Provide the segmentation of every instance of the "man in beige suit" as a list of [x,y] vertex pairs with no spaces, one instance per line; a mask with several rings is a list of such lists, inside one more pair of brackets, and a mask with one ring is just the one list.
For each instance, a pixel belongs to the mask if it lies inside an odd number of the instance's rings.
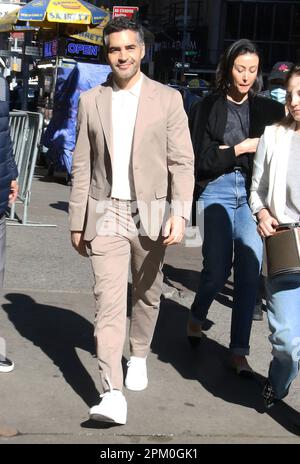
[[141,73],[140,66],[145,50],[142,28],[128,18],[120,17],[112,20],[105,28],[104,39],[107,60],[112,70],[111,77],[106,84],[94,88],[82,94],[79,103],[77,144],[74,153],[72,176],[73,184],[70,201],[70,225],[72,245],[81,254],[90,256],[95,279],[94,293],[96,301],[95,336],[102,391],[100,404],[91,408],[89,417],[95,420],[125,424],[127,416],[127,403],[122,393],[123,377],[121,360],[126,331],[128,265],[131,257],[132,287],[132,310],[129,333],[131,355],[124,384],[130,390],[144,390],[148,384],[146,360],[158,315],[163,278],[162,271],[165,247],[180,242],[184,234],[185,224],[189,217],[194,184],[193,165],[193,154],[186,116],[180,94],[175,90],[151,80]]

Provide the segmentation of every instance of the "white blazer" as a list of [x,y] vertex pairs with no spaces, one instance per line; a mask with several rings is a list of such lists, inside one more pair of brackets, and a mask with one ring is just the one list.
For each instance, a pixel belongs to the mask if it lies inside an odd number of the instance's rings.
[[286,179],[291,140],[295,129],[294,122],[288,129],[277,125],[267,126],[259,142],[256,154],[255,153],[252,179],[252,183],[250,191],[250,198],[249,202],[252,213],[255,214],[263,208],[267,208],[274,217],[281,223],[294,222],[294,220],[285,214],[286,204]]

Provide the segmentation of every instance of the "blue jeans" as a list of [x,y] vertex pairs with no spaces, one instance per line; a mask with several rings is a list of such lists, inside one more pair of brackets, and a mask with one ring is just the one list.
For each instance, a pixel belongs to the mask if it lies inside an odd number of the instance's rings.
[[253,314],[258,286],[262,257],[262,242],[256,230],[256,224],[252,216],[247,200],[246,179],[244,174],[237,170],[231,173],[225,174],[210,182],[200,196],[198,204],[198,212],[204,214],[204,238],[202,251],[203,255],[203,269],[200,275],[200,282],[191,311],[191,319],[195,322],[203,323],[207,316],[210,305],[223,287],[231,273],[232,265],[234,272],[234,289],[231,328],[230,350],[235,354],[243,356],[249,354],[249,341]]
[[269,339],[273,347],[272,351],[273,359],[270,365],[269,374],[269,379],[275,394],[276,398],[280,399],[287,395],[291,383],[297,375],[299,370],[300,346],[300,274],[280,276],[272,279],[266,278],[267,311],[269,324],[271,332]]

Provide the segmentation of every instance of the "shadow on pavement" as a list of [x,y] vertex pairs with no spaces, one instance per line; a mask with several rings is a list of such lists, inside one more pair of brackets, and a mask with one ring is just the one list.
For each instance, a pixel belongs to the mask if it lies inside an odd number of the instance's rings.
[[15,293],[9,293],[4,296],[11,303],[3,305],[3,310],[7,312],[8,317],[20,334],[40,348],[53,362],[60,370],[66,381],[83,400],[89,407],[99,402],[99,395],[94,382],[80,360],[76,352],[76,347],[95,355],[95,348],[93,342],[93,325],[87,320],[73,311],[53,306],[38,303],[33,299],[27,295]]
[[91,420],[90,419],[85,421],[80,424],[81,427],[87,429],[107,429],[119,427],[122,425],[118,424]]
[[256,372],[252,379],[238,377],[230,367],[228,362],[229,350],[225,347],[207,336],[207,331],[197,349],[191,347],[185,333],[188,315],[186,308],[175,302],[164,298],[161,303],[161,309],[152,345],[152,351],[157,354],[160,361],[171,364],[183,378],[197,380],[209,392],[214,396],[222,399],[227,402],[244,406],[256,410],[259,414],[266,413],[288,431],[296,435],[300,435],[300,414],[282,401],[267,412],[264,407],[261,394],[262,388],[266,379]]
[[197,271],[186,269],[182,269],[172,266],[168,264],[164,264],[163,269],[164,275],[164,279],[170,286],[177,287],[171,282],[177,282],[181,284],[186,288],[194,292],[196,292],[198,285],[199,277],[200,273]]
[[68,207],[69,203],[67,202],[61,201],[56,202],[58,203],[50,203],[49,206],[55,209],[63,211],[68,212]]
[[[164,280],[170,287],[177,288],[175,282],[179,283],[187,289],[196,292],[197,288],[198,288],[200,272],[192,270],[186,269],[182,269],[174,267],[168,264],[165,264],[163,269],[164,273]],[[233,291],[232,284],[229,280],[224,287],[219,293],[216,297],[215,300],[224,306],[232,309],[232,303]]]

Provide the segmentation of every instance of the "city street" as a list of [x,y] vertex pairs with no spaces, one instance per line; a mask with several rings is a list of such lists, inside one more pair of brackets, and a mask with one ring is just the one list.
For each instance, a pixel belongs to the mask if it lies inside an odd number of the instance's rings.
[[[253,322],[249,362],[255,371],[255,379],[240,379],[228,366],[228,348],[231,312],[232,288],[229,282],[212,306],[201,346],[193,350],[186,339],[185,329],[189,310],[197,283],[201,262],[201,251],[199,247],[185,247],[181,245],[168,250],[165,267],[165,279],[160,314],[148,362],[149,387],[141,392],[124,391],[128,404],[128,421],[126,426],[105,426],[88,420],[88,409],[99,401],[97,365],[93,340],[94,303],[92,293],[92,275],[89,261],[75,253],[69,242],[67,209],[69,190],[58,178],[53,182],[44,182],[45,170],[39,169],[33,184],[32,198],[29,210],[29,220],[45,224],[55,224],[57,227],[40,227],[8,226],[6,278],[1,300],[0,323],[0,335],[6,342],[8,355],[16,364],[12,373],[1,373],[0,444],[19,444],[57,443],[80,444],[152,444],[281,443],[300,443],[300,377],[295,381],[287,398],[267,413],[264,409],[260,393],[266,376],[271,357],[266,314],[263,321]],[[124,350],[124,369],[129,356],[128,343]],[[22,212],[22,206],[17,204],[17,212]]]

